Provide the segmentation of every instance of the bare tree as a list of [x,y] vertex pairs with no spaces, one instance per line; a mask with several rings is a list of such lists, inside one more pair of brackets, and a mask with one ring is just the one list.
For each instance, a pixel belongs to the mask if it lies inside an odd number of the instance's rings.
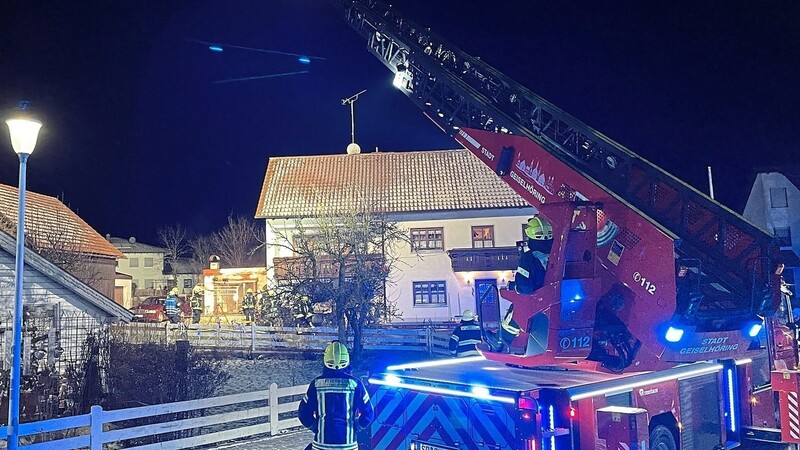
[[313,221],[297,220],[294,229],[288,232],[275,230],[276,240],[275,245],[290,249],[295,256],[281,260],[271,287],[276,294],[297,299],[304,296],[308,297],[315,303],[328,301],[332,303],[340,341],[346,342],[348,330],[353,332],[353,353],[358,356],[363,348],[363,331],[365,326],[399,315],[394,303],[386,298],[386,284],[391,282],[389,276],[393,267],[398,261],[395,250],[400,243],[410,243],[408,233],[381,213],[374,210],[372,202],[359,193],[355,186],[338,208],[320,207],[316,213]]
[[189,249],[188,234],[187,230],[179,224],[158,228],[157,235],[160,243],[168,250],[166,257],[169,260],[174,261],[186,254]]
[[194,271],[200,273],[207,267],[210,256],[215,253],[214,242],[213,235],[198,235],[188,240],[188,245],[191,252],[191,258]]
[[259,238],[261,233],[258,226],[252,221],[242,216],[236,217],[230,215],[226,226],[214,234],[213,239],[213,245],[219,254],[224,264],[231,267],[241,267],[245,265],[249,257],[254,254],[257,249],[261,247]]

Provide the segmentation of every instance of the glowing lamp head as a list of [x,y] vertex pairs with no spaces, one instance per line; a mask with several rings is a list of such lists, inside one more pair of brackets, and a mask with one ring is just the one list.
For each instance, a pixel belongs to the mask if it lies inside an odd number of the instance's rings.
[[577,418],[577,410],[574,408],[570,407],[569,410],[569,416],[572,420],[573,419]]
[[298,57],[298,62],[302,64],[310,64],[311,61],[309,57],[307,56],[302,56]]
[[758,336],[758,335],[761,331],[763,327],[763,323],[759,322],[757,323],[751,323],[748,328],[747,332],[749,337],[754,338]]
[[210,51],[215,52],[223,52],[223,48],[220,46],[216,45],[212,45],[208,47]]
[[665,339],[669,342],[675,343],[680,341],[683,337],[684,331],[683,329],[671,326],[670,326],[667,331],[665,335]]
[[398,376],[391,374],[389,374],[384,377],[384,381],[388,384],[386,385],[394,386],[398,386],[401,384],[401,380]]
[[36,145],[39,131],[42,126],[40,121],[24,116],[15,116],[6,120],[10,136],[13,149],[18,154],[23,154],[30,155],[33,151]]

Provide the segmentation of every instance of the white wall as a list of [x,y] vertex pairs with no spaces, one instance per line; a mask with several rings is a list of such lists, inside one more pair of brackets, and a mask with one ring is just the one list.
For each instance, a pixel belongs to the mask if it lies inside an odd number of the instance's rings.
[[[122,259],[118,260],[118,271],[124,273],[133,277],[133,283],[137,284],[137,289],[145,289],[145,280],[150,279],[154,281],[153,288],[159,289],[166,285],[166,278],[163,273],[164,265],[164,253],[124,253],[127,259]],[[153,267],[145,267],[145,258],[153,258]],[[130,267],[132,258],[138,260],[138,267]]]
[[[402,315],[402,321],[416,322],[430,319],[436,321],[447,320],[460,315],[464,309],[475,309],[474,279],[496,279],[499,287],[504,286],[513,275],[513,271],[454,273],[447,250],[472,247],[471,226],[494,225],[495,247],[513,247],[522,237],[522,226],[533,213],[533,209],[513,210],[474,211],[460,214],[468,218],[447,217],[456,213],[441,214],[431,213],[423,217],[406,216],[394,219],[402,229],[443,227],[444,250],[423,250],[414,254],[409,245],[401,245],[395,251],[399,260],[389,277],[391,282],[387,284],[387,296],[389,300],[395,302]],[[413,301],[413,283],[422,281],[446,281],[447,304],[442,306],[414,306]],[[273,243],[277,240],[275,230],[291,235],[296,223],[294,219],[267,220],[266,242]],[[271,279],[274,275],[271,269],[274,258],[293,256],[289,250],[275,245],[266,245],[268,275]]]

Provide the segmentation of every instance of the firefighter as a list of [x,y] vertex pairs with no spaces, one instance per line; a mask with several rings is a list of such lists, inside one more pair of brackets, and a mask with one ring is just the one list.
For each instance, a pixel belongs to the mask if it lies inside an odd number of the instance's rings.
[[374,418],[374,412],[369,395],[362,383],[350,373],[349,353],[345,345],[336,340],[326,347],[324,354],[324,368],[322,374],[311,382],[304,397],[299,404],[298,413],[301,423],[314,432],[314,439],[305,450],[358,450],[357,431],[368,427]]
[[308,296],[302,296],[298,301],[294,302],[294,316],[296,325],[300,327],[313,327],[312,319],[313,315],[313,306]]
[[472,356],[479,355],[477,348],[477,344],[481,343],[481,335],[480,328],[474,315],[471,310],[465,310],[462,315],[462,318],[459,324],[453,331],[449,344],[450,354],[457,357]]
[[528,243],[528,249],[521,253],[514,280],[509,284],[509,288],[520,294],[530,294],[543,286],[549,254],[553,244],[553,233],[551,223],[537,214],[528,221],[525,231]]
[[267,286],[265,284],[260,292],[259,307],[262,320],[269,326],[280,326],[280,315],[279,302],[277,298],[269,293]]
[[203,285],[199,284],[194,287],[190,299],[190,305],[192,312],[192,323],[196,324],[200,322],[202,311],[202,301],[204,293]]
[[245,316],[245,320],[252,323],[254,319],[254,311],[256,304],[256,299],[252,289],[247,289],[246,293],[242,301],[242,309]]
[[180,311],[178,303],[179,302],[178,297],[179,290],[176,286],[169,293],[164,303],[164,312],[168,318],[171,323],[180,323]]

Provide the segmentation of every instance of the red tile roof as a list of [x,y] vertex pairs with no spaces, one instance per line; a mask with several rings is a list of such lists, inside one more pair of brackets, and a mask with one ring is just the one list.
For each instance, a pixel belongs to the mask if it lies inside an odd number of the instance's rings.
[[[36,236],[41,245],[47,245],[48,237],[62,239],[74,240],[78,243],[80,251],[95,255],[117,258],[124,257],[122,253],[57,198],[33,192],[27,190],[26,195],[25,227],[26,235]],[[16,227],[18,211],[18,188],[0,184],[0,220],[11,235],[16,234]]]
[[474,155],[466,149],[434,151],[392,152],[311,156],[279,157],[270,158],[256,213],[256,218],[297,218],[314,216],[323,200],[328,208],[340,205],[345,209],[357,191],[358,198],[375,205],[374,210],[382,212],[424,212],[502,208],[520,208],[530,206]]

